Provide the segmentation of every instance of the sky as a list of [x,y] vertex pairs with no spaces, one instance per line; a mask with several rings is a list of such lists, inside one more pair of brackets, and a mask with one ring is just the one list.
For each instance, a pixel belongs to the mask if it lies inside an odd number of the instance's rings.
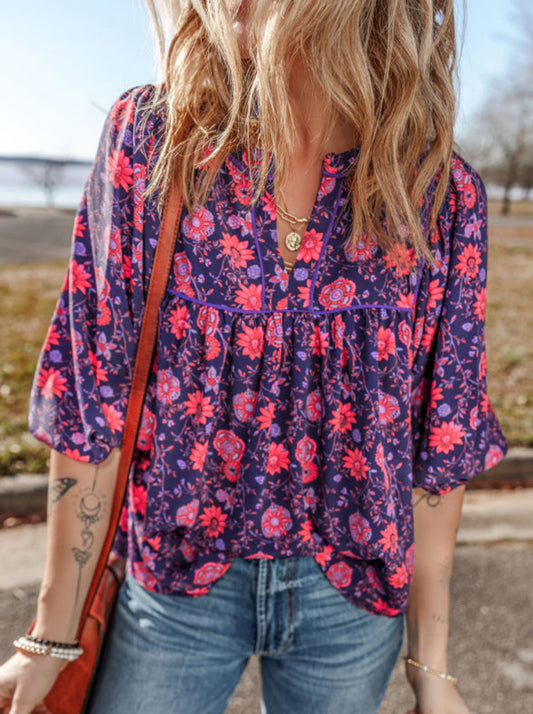
[[[26,0],[0,10],[0,61],[2,104],[0,119],[0,155],[31,155],[92,160],[107,111],[115,99],[128,88],[156,80],[157,75],[155,54],[147,15],[142,0],[86,0],[82,3],[69,0]],[[504,73],[512,59],[512,3],[508,0],[467,0],[467,23],[461,62],[461,94],[457,129],[460,134],[470,128],[473,115],[493,81]]]

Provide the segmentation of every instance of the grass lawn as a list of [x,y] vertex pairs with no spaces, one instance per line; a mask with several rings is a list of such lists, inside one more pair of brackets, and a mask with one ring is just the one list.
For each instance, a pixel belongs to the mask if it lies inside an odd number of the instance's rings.
[[[509,219],[502,220],[498,213],[498,204],[491,204],[490,209],[492,220],[490,234],[487,323],[489,394],[510,444],[514,446],[533,446],[533,372],[531,368],[533,351],[533,204],[518,204]],[[43,472],[46,468],[48,451],[27,432],[27,409],[32,377],[40,348],[43,341],[65,272],[65,262],[5,266],[0,269],[0,476],[22,472]]]

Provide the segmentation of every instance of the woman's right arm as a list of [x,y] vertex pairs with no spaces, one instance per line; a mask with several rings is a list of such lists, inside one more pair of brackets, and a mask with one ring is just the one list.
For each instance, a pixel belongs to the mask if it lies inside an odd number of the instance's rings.
[[[84,604],[107,532],[116,481],[120,451],[115,448],[106,460],[97,465],[77,461],[51,450],[48,505],[47,551],[43,578],[39,596],[35,623],[32,632],[35,636],[62,642],[74,641]],[[17,652],[0,669],[0,707],[11,714],[29,714],[38,708],[52,687],[58,674],[66,664],[64,660]]]

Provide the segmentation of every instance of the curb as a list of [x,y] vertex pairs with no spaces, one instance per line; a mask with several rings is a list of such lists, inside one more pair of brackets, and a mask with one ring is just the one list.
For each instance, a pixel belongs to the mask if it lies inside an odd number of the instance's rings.
[[[21,475],[0,477],[0,515],[2,519],[7,516],[17,517],[26,516],[33,513],[46,511],[47,501],[48,476],[36,474],[19,474]],[[494,467],[473,477],[466,487],[470,490],[481,489],[500,489],[533,488],[533,449],[523,448],[512,448],[504,458]]]

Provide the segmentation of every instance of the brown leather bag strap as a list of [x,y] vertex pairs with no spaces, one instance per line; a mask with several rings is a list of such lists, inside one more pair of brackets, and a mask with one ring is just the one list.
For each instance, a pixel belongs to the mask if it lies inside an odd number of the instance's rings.
[[109,525],[107,533],[84,606],[78,628],[79,638],[110,554],[118,524],[127,487],[130,468],[134,453],[152,359],[157,335],[159,307],[166,289],[175,246],[175,242],[182,209],[183,201],[177,186],[173,184],[168,192],[152,269],[135,362],[134,372],[127,410],[119,465]]

